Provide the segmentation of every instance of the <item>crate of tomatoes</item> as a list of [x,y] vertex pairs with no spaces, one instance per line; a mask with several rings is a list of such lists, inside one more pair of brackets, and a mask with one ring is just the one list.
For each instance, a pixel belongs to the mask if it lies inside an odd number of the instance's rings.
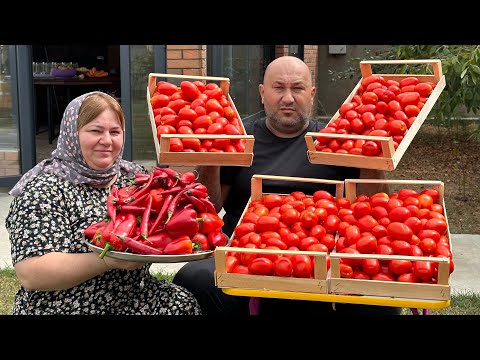
[[230,82],[228,78],[218,77],[192,76],[150,73],[147,90],[147,99],[149,116],[157,155],[158,163],[169,165],[213,165],[250,166],[253,160],[253,147],[254,139],[252,135],[247,135],[240,116],[229,93]]
[[[444,200],[444,185],[442,181],[404,180],[382,180],[364,179],[352,180],[346,179],[345,184],[345,194],[350,203],[339,215],[341,222],[338,228],[338,238],[334,250],[330,255],[331,267],[329,277],[329,288],[331,294],[343,294],[381,296],[389,298],[403,298],[429,300],[450,300],[450,275],[454,270],[453,253]],[[391,193],[380,192],[369,196],[357,192],[357,185],[364,183],[388,184]]]
[[[445,77],[442,73],[441,61],[437,59],[430,60],[404,60],[360,61],[360,68],[362,77],[355,87],[324,129],[319,132],[309,132],[305,136],[310,163],[366,168],[390,171],[394,170],[440,95],[446,84]],[[423,65],[427,68],[432,68],[433,75],[387,74],[372,74],[372,65]]]
[[[335,235],[338,224],[338,214],[337,199],[342,199],[344,188],[343,181],[264,175],[253,175],[251,182],[251,196],[230,239],[230,247],[216,247],[215,252],[215,278],[217,287],[253,290],[266,290],[305,293],[327,293],[327,274],[329,266],[329,253],[335,245]],[[319,190],[309,196],[298,190],[288,194],[264,193],[261,187],[264,181],[308,182],[318,184]],[[335,189],[334,195],[324,190],[326,184]]]

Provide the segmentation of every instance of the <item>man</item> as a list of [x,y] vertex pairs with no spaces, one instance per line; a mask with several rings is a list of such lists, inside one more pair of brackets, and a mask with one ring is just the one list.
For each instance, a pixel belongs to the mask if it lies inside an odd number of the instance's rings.
[[[371,170],[315,164],[311,164],[307,157],[307,149],[304,137],[307,132],[316,132],[325,126],[311,119],[316,89],[312,84],[312,79],[308,66],[300,59],[290,56],[284,56],[272,61],[266,68],[263,84],[259,84],[259,91],[266,114],[265,118],[246,122],[244,126],[248,134],[253,134],[255,139],[253,163],[251,167],[221,167],[205,166],[199,168],[199,180],[208,187],[208,192],[218,211],[223,207],[225,211],[223,232],[230,237],[250,197],[252,175],[260,174],[341,180],[348,178],[386,178],[383,172]],[[173,282],[185,287],[193,293],[201,305],[203,315],[247,315],[249,310],[248,303],[250,298],[226,295],[214,284],[214,258],[187,263],[174,277]],[[261,315],[282,313],[330,314],[335,312],[330,303],[273,299],[261,299]],[[330,185],[318,186],[320,184],[262,180],[263,192],[288,194],[294,191],[301,191],[310,195],[317,190],[324,189],[334,194],[334,187]],[[374,184],[369,184],[369,188],[365,187],[357,190],[361,192],[372,193],[389,190]],[[381,308],[373,309],[369,306],[360,306],[358,312],[372,310],[386,309],[398,313],[397,308]],[[349,311],[355,305],[348,305]]]

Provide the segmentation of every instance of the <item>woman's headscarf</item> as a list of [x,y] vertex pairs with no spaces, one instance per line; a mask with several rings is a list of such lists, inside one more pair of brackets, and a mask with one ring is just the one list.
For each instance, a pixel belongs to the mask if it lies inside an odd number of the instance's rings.
[[117,159],[111,168],[104,170],[95,170],[90,168],[85,161],[82,154],[79,139],[77,127],[79,111],[81,105],[85,98],[94,94],[102,94],[111,96],[98,91],[94,91],[80,96],[71,101],[65,109],[60,127],[60,131],[56,149],[51,153],[51,158],[43,160],[25,174],[21,178],[9,193],[11,196],[18,196],[23,190],[27,183],[41,173],[47,173],[54,174],[74,184],[78,184],[99,185],[108,183],[116,175],[120,173],[130,176],[142,171],[142,166],[122,159],[124,147],[123,146]]

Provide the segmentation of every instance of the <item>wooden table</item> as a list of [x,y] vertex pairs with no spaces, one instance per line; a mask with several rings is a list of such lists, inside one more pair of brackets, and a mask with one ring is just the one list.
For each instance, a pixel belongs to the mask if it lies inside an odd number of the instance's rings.
[[[53,99],[52,94],[55,86],[64,86],[67,93],[67,102],[71,102],[70,95],[70,86],[77,86],[94,87],[91,91],[100,90],[111,87],[118,87],[120,83],[120,78],[117,76],[110,75],[102,78],[93,78],[85,77],[84,79],[80,79],[77,77],[67,79],[61,78],[48,77],[34,78],[33,82],[35,86],[43,86],[46,88],[47,106],[47,113],[48,135],[49,144],[52,144],[53,140],[57,135],[55,133],[55,123],[52,118]],[[60,111],[57,103],[57,109]]]

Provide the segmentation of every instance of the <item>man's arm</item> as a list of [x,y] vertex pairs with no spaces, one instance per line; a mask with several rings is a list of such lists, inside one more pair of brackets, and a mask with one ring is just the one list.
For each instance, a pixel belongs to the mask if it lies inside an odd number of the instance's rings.
[[220,184],[220,166],[199,166],[195,168],[199,175],[198,181],[205,185],[211,202],[213,202],[218,213],[221,210],[230,190],[230,186]]
[[[374,184],[362,184],[357,184],[357,195],[361,194],[365,194],[369,196],[379,192],[384,192],[390,195],[390,189],[389,185],[385,183],[381,184],[380,183]],[[359,178],[362,179],[373,179],[386,180],[386,174],[384,170],[365,169],[361,168]]]

